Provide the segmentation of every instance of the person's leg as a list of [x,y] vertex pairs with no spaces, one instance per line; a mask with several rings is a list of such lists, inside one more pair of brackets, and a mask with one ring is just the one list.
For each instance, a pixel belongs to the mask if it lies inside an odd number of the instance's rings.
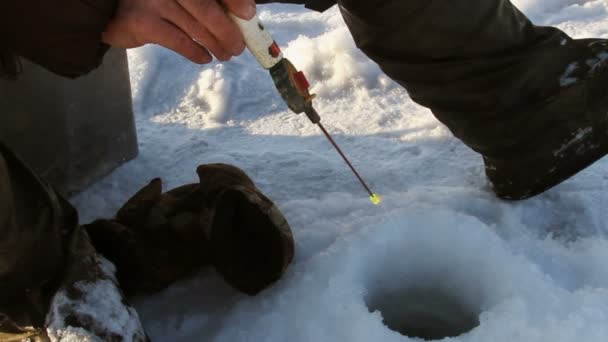
[[0,313],[6,315],[4,322],[8,322],[8,317],[19,327],[35,327],[29,331],[34,332],[43,325],[52,292],[48,289],[58,282],[58,277],[65,259],[62,235],[71,233],[75,226],[75,222],[64,222],[64,211],[53,191],[33,174],[4,146],[0,143]]
[[574,40],[556,28],[535,26],[507,0],[451,0],[423,1],[379,0],[371,1],[339,0],[342,14],[358,46],[381,67],[386,74],[405,87],[414,101],[431,109],[436,117],[467,145],[484,156],[487,174],[498,196],[505,198],[520,199],[535,195],[555,185],[584,168],[608,152],[608,143],[605,138],[607,102],[602,100],[608,94],[598,84],[606,84],[607,73],[601,66],[608,57],[608,48],[602,40]]
[[[0,142],[0,340],[17,340],[36,337],[45,340],[51,337],[60,340],[69,336],[85,336],[105,339],[119,337],[126,341],[144,341],[146,337],[134,311],[125,304],[108,267],[102,267],[102,262],[97,257],[84,230],[79,226],[76,210],[47,184],[39,178],[14,154]],[[100,309],[99,315],[92,314],[91,300],[96,296],[102,296],[107,305]],[[120,317],[121,322],[112,322],[112,317]]]

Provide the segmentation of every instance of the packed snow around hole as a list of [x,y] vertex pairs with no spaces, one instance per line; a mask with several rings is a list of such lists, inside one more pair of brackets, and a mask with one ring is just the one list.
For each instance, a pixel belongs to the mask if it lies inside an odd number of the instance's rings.
[[[293,63],[307,74],[314,93],[318,94],[316,105],[324,123],[384,203],[373,207],[359,184],[315,126],[288,111],[267,74],[248,53],[229,62],[199,66],[161,48],[151,46],[129,51],[131,74],[141,155],[75,199],[84,223],[98,217],[110,217],[127,198],[154,177],[162,176],[168,188],[196,181],[195,167],[201,163],[226,162],[244,168],[262,189],[281,208],[291,224],[297,244],[295,262],[279,283],[255,297],[244,296],[229,288],[213,270],[202,270],[198,276],[180,282],[160,294],[140,299],[135,303],[150,338],[158,341],[416,341],[397,332],[403,322],[422,325],[427,317],[452,325],[457,336],[450,341],[608,341],[608,284],[607,195],[608,159],[604,159],[567,182],[542,195],[524,202],[510,203],[497,200],[487,187],[480,157],[458,142],[429,112],[413,103],[405,92],[356,49],[336,7],[321,15],[290,4],[259,6],[260,17]],[[608,37],[608,0],[519,0],[514,2],[538,24],[556,25],[575,37]]]

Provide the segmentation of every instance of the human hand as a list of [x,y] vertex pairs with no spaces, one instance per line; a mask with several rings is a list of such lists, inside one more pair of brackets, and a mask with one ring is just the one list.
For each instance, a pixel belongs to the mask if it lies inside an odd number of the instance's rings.
[[237,25],[229,18],[224,8],[237,16],[247,20],[254,17],[256,9],[254,0],[120,0],[115,16],[106,28],[102,35],[102,40],[110,45],[122,48],[134,48],[150,43],[158,44],[175,51],[192,61],[201,64],[211,62],[213,54],[217,59],[224,61],[242,53],[245,47],[244,40]]

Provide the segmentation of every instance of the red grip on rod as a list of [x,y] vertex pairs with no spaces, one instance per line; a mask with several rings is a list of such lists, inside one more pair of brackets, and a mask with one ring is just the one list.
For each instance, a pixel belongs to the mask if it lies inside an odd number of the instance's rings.
[[272,57],[276,58],[280,55],[281,51],[280,48],[277,43],[273,41],[272,45],[269,48],[269,53]]
[[303,90],[308,89],[310,85],[302,71],[301,71],[294,73],[294,79],[297,84],[298,87]]

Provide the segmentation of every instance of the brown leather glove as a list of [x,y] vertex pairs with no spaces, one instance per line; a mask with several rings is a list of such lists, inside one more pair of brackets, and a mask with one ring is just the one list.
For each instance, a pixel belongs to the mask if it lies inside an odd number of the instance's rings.
[[118,212],[114,220],[98,220],[86,226],[94,245],[99,252],[116,264],[119,282],[128,295],[140,292],[153,292],[163,289],[176,280],[186,276],[207,265],[213,265],[229,284],[247,294],[256,294],[280,278],[293,258],[294,242],[288,223],[273,203],[261,193],[243,171],[233,166],[222,164],[201,165],[197,170],[201,183],[186,185],[162,194],[161,179],[154,179],[130,199]]

